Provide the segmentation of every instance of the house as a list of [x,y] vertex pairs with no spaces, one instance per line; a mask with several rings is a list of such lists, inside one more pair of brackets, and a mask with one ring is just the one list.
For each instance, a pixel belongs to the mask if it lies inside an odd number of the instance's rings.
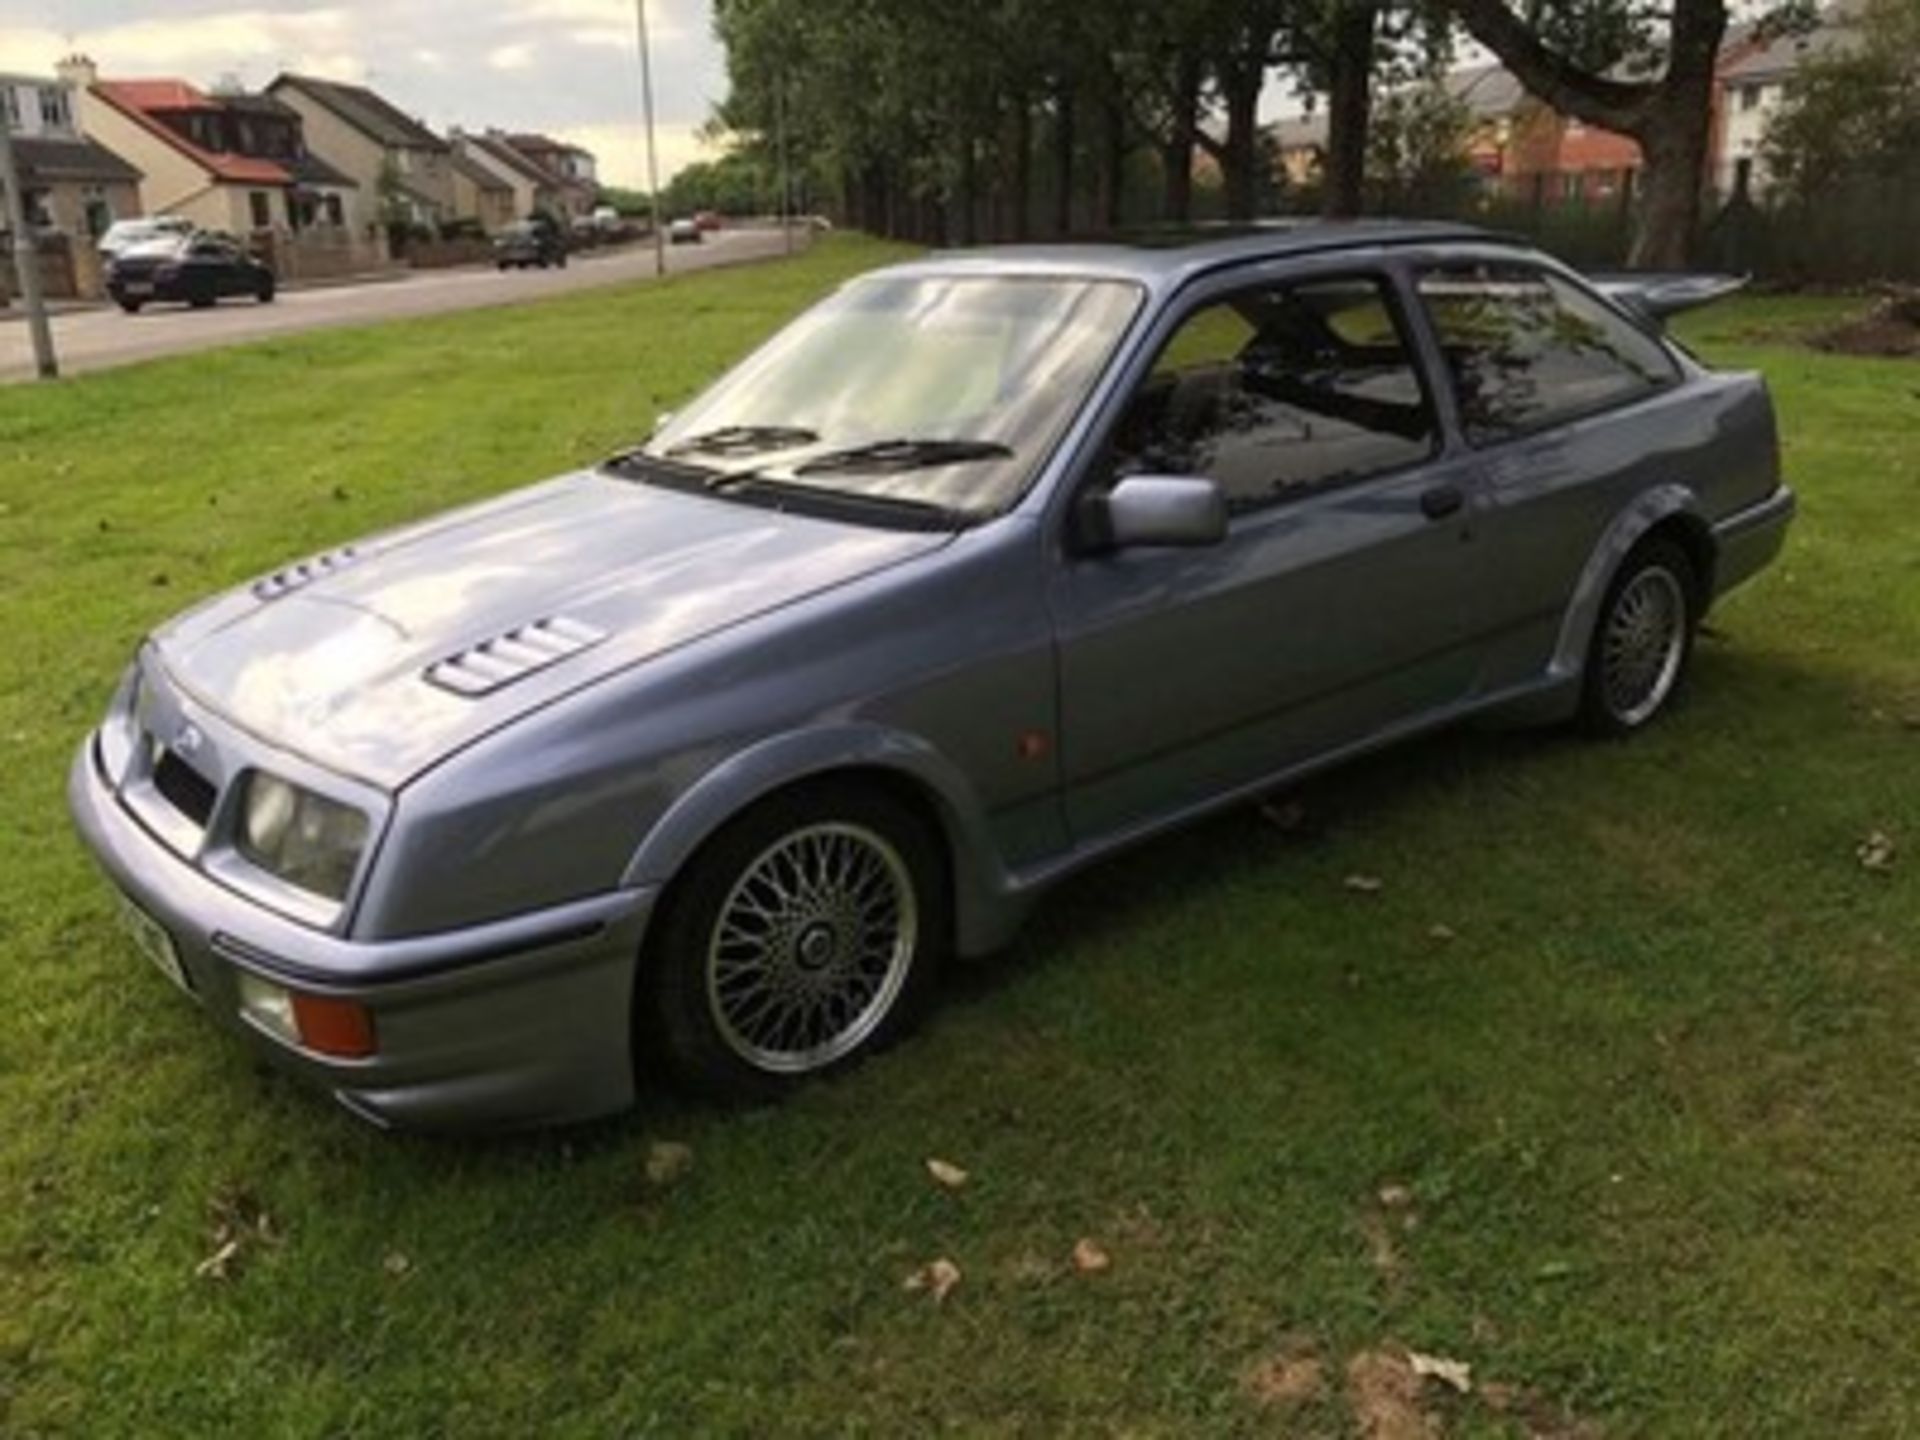
[[1466,109],[1471,125],[1467,147],[1469,162],[1489,192],[1539,203],[1594,203],[1619,201],[1629,194],[1643,159],[1636,140],[1564,115],[1530,94],[1510,72],[1496,63],[1455,69],[1444,78],[1447,91]]
[[468,132],[455,128],[450,133],[455,152],[473,166],[485,170],[513,189],[512,209],[514,218],[526,218],[540,212],[560,214],[562,206],[558,179],[510,145],[504,132],[491,129],[481,133]]
[[590,215],[598,201],[599,189],[595,156],[583,148],[536,133],[521,133],[504,136],[508,145],[554,179],[560,209],[565,215],[576,217]]
[[1321,109],[1307,114],[1275,122],[1268,131],[1276,159],[1288,187],[1294,189],[1309,187],[1320,180],[1324,166],[1329,129],[1325,110]]
[[1799,67],[1809,59],[1839,53],[1856,43],[1857,33],[1843,12],[1827,11],[1817,27],[1806,33],[1759,40],[1745,46],[1739,56],[1724,60],[1719,74],[1714,183],[1723,194],[1763,195],[1770,183],[1763,146],[1768,126],[1781,109]]
[[96,241],[115,220],[141,215],[141,169],[79,131],[74,93],[61,78],[0,74],[0,112],[11,131],[24,204],[30,226],[82,241]]
[[304,75],[281,74],[268,85],[267,93],[300,114],[311,151],[353,181],[357,187],[353,224],[373,228],[399,222],[432,227],[454,218],[456,211],[451,148],[446,141],[368,88]]
[[517,218],[515,186],[483,164],[470,158],[456,142],[450,160],[453,175],[454,207],[457,219],[476,221],[482,230],[490,234],[512,223]]
[[75,56],[62,63],[61,74],[72,86],[83,131],[142,170],[141,200],[145,213],[180,215],[207,229],[237,234],[292,227],[287,197],[294,180],[286,168],[271,158],[241,154],[233,148],[225,112],[218,101],[181,79],[102,80],[90,60]]

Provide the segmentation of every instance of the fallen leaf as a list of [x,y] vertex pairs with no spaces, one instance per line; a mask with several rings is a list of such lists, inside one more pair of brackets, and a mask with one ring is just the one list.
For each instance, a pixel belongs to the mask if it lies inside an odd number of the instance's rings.
[[1413,1203],[1413,1191],[1408,1187],[1394,1182],[1381,1186],[1377,1193],[1377,1198],[1382,1206],[1389,1209],[1405,1209]]
[[1287,1337],[1276,1353],[1255,1365],[1243,1377],[1243,1389],[1257,1403],[1264,1406],[1292,1405],[1318,1398],[1323,1391],[1324,1365],[1309,1337]]
[[1886,874],[1891,872],[1896,853],[1896,846],[1891,837],[1876,829],[1856,846],[1856,856],[1861,867],[1871,873]]
[[962,1274],[958,1266],[950,1260],[943,1257],[934,1260],[909,1275],[903,1283],[903,1288],[910,1291],[926,1291],[936,1303],[943,1302],[947,1295],[961,1282]]
[[405,1254],[397,1251],[391,1251],[383,1258],[382,1269],[390,1276],[397,1278],[407,1275],[412,1270],[412,1262]]
[[1384,882],[1380,877],[1368,874],[1354,873],[1346,876],[1343,882],[1345,888],[1352,892],[1364,894],[1377,894],[1383,890]]
[[961,1167],[939,1158],[930,1158],[925,1161],[927,1171],[934,1181],[948,1189],[957,1189],[965,1185],[969,1178],[969,1172]]
[[1366,1440],[1430,1440],[1438,1433],[1432,1418],[1420,1407],[1419,1396],[1422,1382],[1402,1355],[1384,1350],[1361,1352],[1350,1361],[1346,1370],[1347,1396],[1359,1434]]
[[694,1155],[691,1147],[680,1142],[656,1141],[650,1144],[645,1161],[645,1175],[650,1184],[657,1186],[670,1185],[682,1177],[692,1167]]
[[1072,1262],[1076,1270],[1083,1274],[1090,1274],[1103,1272],[1111,1268],[1112,1258],[1103,1248],[1090,1238],[1083,1237],[1076,1242],[1072,1251]]
[[1443,923],[1437,923],[1429,927],[1427,934],[1429,938],[1437,942],[1450,942],[1457,938],[1456,932],[1449,926]]
[[194,1275],[199,1278],[222,1281],[229,1278],[230,1268],[241,1252],[241,1240],[237,1236],[228,1238],[218,1245],[216,1249],[195,1266]]
[[1469,1394],[1472,1388],[1470,1363],[1409,1350],[1407,1360],[1414,1374],[1423,1378],[1437,1379],[1461,1394]]

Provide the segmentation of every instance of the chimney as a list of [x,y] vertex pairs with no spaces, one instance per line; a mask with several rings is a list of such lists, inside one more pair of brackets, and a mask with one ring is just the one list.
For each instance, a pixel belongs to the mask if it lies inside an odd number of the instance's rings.
[[75,90],[88,90],[98,81],[98,70],[94,61],[85,54],[76,52],[60,60],[56,66],[57,77],[65,85]]

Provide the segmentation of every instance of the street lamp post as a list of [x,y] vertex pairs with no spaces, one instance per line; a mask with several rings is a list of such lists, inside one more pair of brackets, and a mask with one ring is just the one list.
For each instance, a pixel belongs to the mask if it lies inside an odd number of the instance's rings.
[[650,209],[657,275],[665,274],[665,241],[658,174],[649,35],[645,0],[635,0],[642,97],[644,117]]
[[0,189],[4,190],[6,220],[12,237],[12,252],[21,295],[25,305],[38,376],[43,379],[57,379],[58,368],[46,311],[36,243],[27,221],[23,191],[19,179],[10,126],[4,108],[0,106]]

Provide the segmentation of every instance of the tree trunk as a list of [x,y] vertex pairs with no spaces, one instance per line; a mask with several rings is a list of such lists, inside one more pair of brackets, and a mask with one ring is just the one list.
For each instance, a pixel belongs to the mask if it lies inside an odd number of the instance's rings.
[[1126,143],[1124,110],[1115,89],[1117,81],[1110,78],[1110,84],[1103,89],[1100,105],[1100,145],[1097,175],[1097,227],[1106,232],[1117,229],[1121,220]]
[[1013,119],[1013,164],[1010,171],[1012,188],[1010,218],[1012,238],[1021,242],[1031,238],[1032,138],[1032,108],[1026,96],[1016,97]]
[[1183,225],[1191,220],[1193,157],[1196,140],[1201,72],[1199,57],[1194,54],[1183,54],[1177,63],[1172,114],[1168,137],[1161,147],[1163,178],[1163,220]]
[[1329,63],[1328,137],[1324,178],[1322,214],[1329,218],[1350,218],[1360,214],[1364,204],[1365,161],[1371,104],[1370,84],[1376,11],[1374,0],[1343,0],[1334,8]]
[[1256,169],[1258,162],[1257,111],[1259,97],[1265,76],[1264,56],[1240,60],[1228,72],[1226,89],[1228,130],[1222,164],[1228,219],[1236,221],[1251,220],[1255,215],[1258,187]]
[[1063,82],[1057,96],[1054,133],[1055,185],[1055,232],[1063,237],[1073,231],[1073,211],[1076,138],[1076,102],[1071,82]]
[[1704,126],[1697,134],[1687,134],[1684,121],[1663,132],[1651,135],[1641,141],[1645,164],[1636,219],[1628,248],[1627,263],[1631,269],[1677,270],[1686,268],[1699,230],[1706,151]]
[[953,200],[954,240],[960,247],[971,247],[977,243],[976,219],[978,174],[976,141],[969,126],[963,121],[960,127],[962,132],[959,159],[957,193]]

